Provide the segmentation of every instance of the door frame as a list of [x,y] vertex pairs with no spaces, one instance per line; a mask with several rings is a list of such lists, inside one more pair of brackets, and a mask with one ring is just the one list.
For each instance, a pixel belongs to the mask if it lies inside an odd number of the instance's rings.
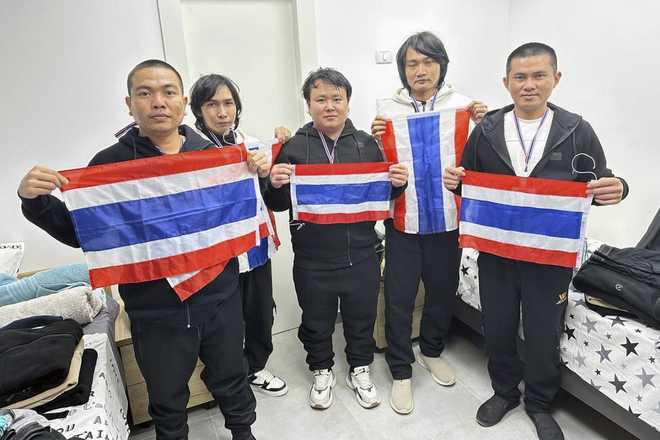
[[[294,50],[296,55],[294,60],[297,84],[301,84],[309,72],[317,68],[319,64],[316,11],[316,0],[271,0],[269,1],[288,2],[292,5],[294,25]],[[159,18],[164,57],[165,61],[179,68],[185,84],[190,84],[191,76],[188,65],[181,4],[183,0],[155,0]],[[298,107],[298,121],[301,126],[306,118],[306,111],[305,104],[301,101]]]

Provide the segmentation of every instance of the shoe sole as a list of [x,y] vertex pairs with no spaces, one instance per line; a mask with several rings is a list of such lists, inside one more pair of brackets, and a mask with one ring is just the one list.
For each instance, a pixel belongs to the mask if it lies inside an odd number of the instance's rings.
[[418,358],[418,363],[424,368],[428,371],[429,371],[434,381],[438,384],[447,387],[455,385],[456,381],[454,378],[452,381],[448,382],[443,381],[436,377],[427,366],[423,360],[421,356],[419,357]]
[[333,379],[330,385],[331,392],[329,402],[325,405],[321,404],[317,404],[311,401],[311,400],[308,396],[308,401],[310,405],[313,409],[319,410],[323,410],[327,409],[333,405],[334,401],[334,394],[332,390],[336,385],[336,377],[333,376]]
[[280,397],[286,395],[288,392],[288,388],[286,385],[283,389],[274,391],[270,391],[266,389],[265,389],[259,385],[253,384],[249,384],[251,385],[253,389],[262,394],[273,397]]
[[411,414],[414,408],[414,401],[409,410],[401,410],[395,407],[391,398],[390,396],[389,402],[391,407],[395,413],[402,415],[406,415]]
[[379,405],[381,403],[380,400],[370,403],[364,401],[359,394],[359,393],[350,380],[350,373],[346,377],[346,381],[348,388],[354,391],[357,400],[360,405],[361,406],[366,409],[370,409],[375,407]]

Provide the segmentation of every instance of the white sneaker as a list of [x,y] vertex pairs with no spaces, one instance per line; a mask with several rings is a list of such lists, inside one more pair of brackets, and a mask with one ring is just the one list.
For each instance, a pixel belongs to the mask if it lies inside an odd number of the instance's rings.
[[288,388],[286,382],[278,376],[274,376],[269,370],[265,369],[254,373],[247,378],[252,387],[262,393],[276,397],[285,395],[288,391]]
[[360,367],[356,367],[353,372],[349,372],[346,377],[346,381],[349,388],[354,391],[358,402],[363,408],[372,408],[378,406],[380,402],[375,384],[371,381],[370,374],[370,370],[369,366],[364,366]]
[[332,389],[336,384],[336,380],[334,374],[331,369],[322,369],[312,371],[314,381],[310,390],[309,399],[309,403],[312,408],[319,409],[328,409],[333,403],[334,399]]

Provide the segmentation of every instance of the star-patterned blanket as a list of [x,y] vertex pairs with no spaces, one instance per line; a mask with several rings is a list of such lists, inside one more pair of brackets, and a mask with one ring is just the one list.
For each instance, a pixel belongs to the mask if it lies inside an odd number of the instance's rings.
[[[660,329],[648,327],[633,320],[616,316],[602,316],[587,307],[582,293],[570,287],[564,329],[560,345],[562,362],[567,367],[600,392],[625,409],[648,424],[660,431]],[[464,249],[460,270],[460,281],[457,295],[462,301],[481,311],[478,286],[478,269],[477,262],[478,252],[472,249]],[[587,258],[601,243],[590,239],[585,251]]]

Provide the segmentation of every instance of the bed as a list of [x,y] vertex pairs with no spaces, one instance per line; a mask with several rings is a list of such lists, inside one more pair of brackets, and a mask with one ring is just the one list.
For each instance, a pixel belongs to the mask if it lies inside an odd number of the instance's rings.
[[[603,316],[588,308],[583,294],[570,287],[569,291],[566,318],[560,347],[562,364],[562,387],[569,392],[640,439],[660,439],[660,329],[646,326],[632,320],[615,316]],[[481,333],[477,258],[479,253],[472,249],[464,249],[461,264],[456,317]],[[584,252],[587,258],[601,243],[590,240]]]

